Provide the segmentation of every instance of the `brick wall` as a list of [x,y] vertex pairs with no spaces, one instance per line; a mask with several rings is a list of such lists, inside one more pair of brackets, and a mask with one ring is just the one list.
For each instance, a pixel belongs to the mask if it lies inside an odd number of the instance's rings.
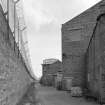
[[[8,32],[7,29],[7,23],[5,18],[3,14],[3,12],[1,6],[0,7],[0,105],[16,105],[16,104],[25,92],[27,90],[27,86],[31,83],[32,80],[26,67],[22,61],[21,56],[19,59],[17,55],[19,55],[13,50],[14,48],[13,49],[14,46],[14,42],[12,34],[10,30],[9,31],[10,35],[9,36],[10,40],[6,39],[8,38],[7,35],[8,35],[7,32]],[[18,48],[16,46],[16,50],[17,52]]]
[[83,48],[83,44],[79,41],[78,42],[76,41],[74,42],[69,42],[70,50],[69,48],[70,53],[69,54],[65,53],[64,52],[63,59],[63,69],[64,77],[72,77],[73,79],[72,85],[75,86],[84,86],[85,78],[85,54],[83,50],[85,50],[80,48]]

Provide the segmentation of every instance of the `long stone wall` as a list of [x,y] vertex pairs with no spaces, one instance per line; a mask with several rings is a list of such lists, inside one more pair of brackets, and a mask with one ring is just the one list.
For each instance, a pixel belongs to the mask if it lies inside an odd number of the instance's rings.
[[18,48],[16,45],[16,49],[14,53],[14,42],[11,30],[9,30],[9,39],[11,40],[8,40],[8,31],[7,22],[2,9],[0,5],[0,105],[16,105],[16,104],[25,92],[26,91],[28,86],[32,81],[31,77],[28,70],[27,69],[27,68],[23,62],[22,61],[22,57],[18,58],[18,52],[17,54]]

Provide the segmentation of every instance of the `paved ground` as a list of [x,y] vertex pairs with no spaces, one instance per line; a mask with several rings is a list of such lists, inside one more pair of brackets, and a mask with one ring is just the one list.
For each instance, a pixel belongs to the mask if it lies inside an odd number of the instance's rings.
[[51,87],[46,87],[38,86],[36,87],[38,92],[36,96],[37,101],[37,105],[100,105],[95,102],[93,101],[88,101],[83,98],[79,98],[71,97],[70,94],[64,91],[58,91],[55,89]]
[[39,84],[35,85],[33,82],[32,86],[31,84],[27,92],[23,97],[19,103],[16,105],[100,105],[95,102],[91,100],[92,101],[88,101],[83,98],[75,97],[71,97],[69,92],[68,94],[66,91],[57,91],[55,88],[51,87],[45,87],[39,85]]

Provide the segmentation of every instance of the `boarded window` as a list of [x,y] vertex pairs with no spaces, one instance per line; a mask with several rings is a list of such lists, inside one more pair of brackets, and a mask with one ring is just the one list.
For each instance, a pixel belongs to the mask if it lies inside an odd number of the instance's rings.
[[69,29],[68,32],[69,30],[68,34],[68,38],[72,41],[78,41],[82,40],[82,28],[77,28],[73,29]]

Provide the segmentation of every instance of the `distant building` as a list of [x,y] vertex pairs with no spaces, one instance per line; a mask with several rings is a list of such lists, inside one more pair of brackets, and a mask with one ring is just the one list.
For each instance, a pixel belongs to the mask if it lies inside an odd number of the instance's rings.
[[60,63],[62,62],[57,59],[45,59],[47,60],[43,60],[42,69],[43,73],[42,80],[43,84],[48,85],[52,85],[50,86],[54,85],[54,81],[56,80],[54,80],[56,75],[58,71],[62,71],[62,69],[61,65],[63,65]]
[[77,86],[84,87],[86,82],[86,53],[89,43],[90,40],[97,21],[97,17],[101,14],[105,12],[105,1],[103,0],[94,6],[84,12],[76,17],[67,22],[62,25],[62,67],[64,75],[64,77],[72,77],[72,84],[73,86]]

